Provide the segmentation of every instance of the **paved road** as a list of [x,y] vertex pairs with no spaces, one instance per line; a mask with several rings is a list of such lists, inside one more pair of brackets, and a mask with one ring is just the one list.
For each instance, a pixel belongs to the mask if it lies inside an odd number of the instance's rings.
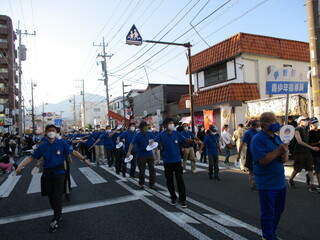
[[[140,190],[137,185],[137,180],[129,178],[124,178],[105,166],[95,166],[92,170],[88,168],[81,162],[75,160],[71,172],[73,182],[72,198],[70,202],[64,201],[63,219],[57,232],[49,235],[48,228],[52,215],[47,198],[41,197],[39,181],[41,175],[31,176],[31,171],[35,163],[28,165],[19,176],[10,176],[0,183],[0,233],[1,239],[102,239],[221,239],[260,239],[258,194],[249,190],[247,174],[221,165],[221,182],[209,180],[205,164],[197,163],[198,173],[194,174],[187,172],[184,177],[186,183],[188,199],[188,209],[183,209],[178,205],[173,207],[168,204],[169,198],[165,185],[163,166],[157,166],[157,180],[158,192],[147,188]],[[308,192],[305,183],[297,183],[298,189],[288,189],[287,200],[287,206],[280,224],[278,234],[281,239],[317,239],[319,234],[318,225],[320,210],[320,194],[313,194]],[[304,182],[303,176],[297,179]]]

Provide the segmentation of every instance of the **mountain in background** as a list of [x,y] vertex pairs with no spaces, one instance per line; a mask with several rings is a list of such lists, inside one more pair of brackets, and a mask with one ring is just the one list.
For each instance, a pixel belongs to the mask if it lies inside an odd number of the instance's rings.
[[[64,120],[69,120],[73,119],[73,97],[70,97],[66,99],[54,104],[55,103],[48,103],[48,104],[44,106],[44,112],[54,112],[59,115],[62,110],[63,112],[62,116]],[[85,93],[85,101],[88,102],[100,102],[105,100],[105,96],[89,93]],[[82,102],[82,95],[78,95],[75,97],[76,103],[76,107],[77,115],[79,115],[79,107]],[[41,115],[42,113],[43,105],[37,105],[39,106],[35,106],[35,111],[36,115]]]

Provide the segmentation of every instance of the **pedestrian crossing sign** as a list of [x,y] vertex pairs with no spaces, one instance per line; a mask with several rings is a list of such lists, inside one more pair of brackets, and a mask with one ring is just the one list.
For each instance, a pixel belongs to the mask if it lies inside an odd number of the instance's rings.
[[143,40],[135,25],[133,23],[133,25],[126,37],[126,44],[139,46],[142,45]]

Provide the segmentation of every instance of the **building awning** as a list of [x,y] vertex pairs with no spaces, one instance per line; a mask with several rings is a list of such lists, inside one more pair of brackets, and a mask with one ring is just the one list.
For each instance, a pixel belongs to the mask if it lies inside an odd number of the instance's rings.
[[[258,89],[257,84],[253,83],[233,83],[227,84],[222,86],[198,92],[198,95],[194,96],[194,107],[201,106],[205,106],[217,104],[221,103],[250,101],[251,100],[255,100],[260,98],[259,90]],[[178,109],[186,109],[186,100],[189,100],[189,94],[185,95],[182,95],[179,102]]]
[[[285,116],[286,102],[286,97],[274,97],[276,98],[260,99],[262,100],[251,101],[247,102],[246,118],[259,118],[262,113],[265,112],[272,112],[277,116],[282,117],[280,116]],[[303,97],[299,95],[291,95],[289,99],[289,105],[288,112],[289,116],[308,116],[307,102],[306,98]]]
[[184,116],[186,117],[182,117],[181,121],[180,119],[179,122],[184,123],[185,123],[189,124],[191,121],[191,116]]

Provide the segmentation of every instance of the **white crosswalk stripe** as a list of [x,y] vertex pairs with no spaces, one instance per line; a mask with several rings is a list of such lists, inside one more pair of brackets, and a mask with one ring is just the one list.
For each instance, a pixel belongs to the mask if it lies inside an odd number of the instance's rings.
[[42,173],[39,173],[33,176],[32,177],[27,193],[27,194],[36,193],[40,192],[41,190],[41,179]]
[[18,176],[13,172],[12,172],[7,179],[0,187],[0,197],[8,197],[15,186],[21,177],[22,176]]
[[85,167],[83,168],[79,168],[79,169],[92,184],[106,183],[107,181],[98,174],[93,170],[91,168]]

